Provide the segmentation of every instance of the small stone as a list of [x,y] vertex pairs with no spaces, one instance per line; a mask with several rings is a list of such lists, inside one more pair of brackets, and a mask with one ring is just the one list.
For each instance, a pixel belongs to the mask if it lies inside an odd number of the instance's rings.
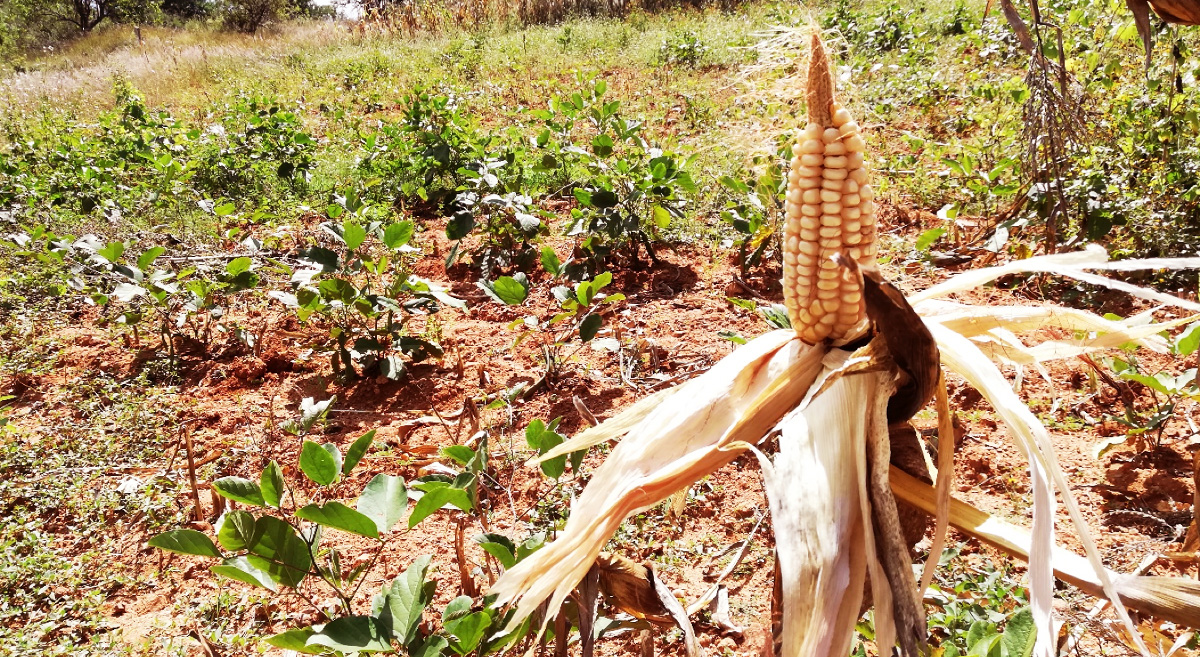
[[723,637],[718,643],[716,648],[720,651],[732,651],[736,649],[737,645],[733,638],[729,637]]

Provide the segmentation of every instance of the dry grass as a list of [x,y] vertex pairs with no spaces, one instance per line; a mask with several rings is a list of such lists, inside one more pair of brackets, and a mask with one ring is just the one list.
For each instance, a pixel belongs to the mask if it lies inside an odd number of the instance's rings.
[[113,76],[119,75],[128,79],[153,104],[170,102],[181,90],[192,89],[202,92],[223,69],[256,67],[276,60],[299,49],[326,48],[356,40],[344,24],[326,22],[291,23],[256,35],[161,28],[142,29],[143,42],[139,44],[132,27],[116,26],[71,43],[61,51],[32,62],[28,70],[0,79],[0,112],[34,108],[44,105],[98,109],[111,105]]

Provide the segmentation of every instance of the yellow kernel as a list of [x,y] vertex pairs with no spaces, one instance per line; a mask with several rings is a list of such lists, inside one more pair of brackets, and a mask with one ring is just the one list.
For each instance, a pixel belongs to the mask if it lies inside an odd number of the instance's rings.
[[847,169],[853,169],[862,168],[866,162],[862,152],[852,152],[847,155]]
[[867,183],[867,173],[865,169],[861,168],[851,169],[848,178],[857,182],[861,185]]
[[842,296],[843,303],[850,304],[857,304],[861,301],[862,297],[861,291],[856,288],[844,292]]
[[860,195],[863,201],[872,201],[874,198],[874,193],[873,188],[869,185],[863,185],[860,190]]
[[823,226],[819,229],[819,233],[822,238],[829,238],[840,237],[842,230],[840,226]]
[[804,203],[818,203],[822,202],[825,196],[825,192],[823,190],[814,188],[814,189],[803,190],[803,197],[802,199]]
[[800,230],[799,233],[801,239],[808,241],[814,241],[818,239],[817,226],[813,226],[812,228],[805,228]]
[[822,189],[818,195],[821,202],[832,203],[840,202],[842,195],[835,191]]
[[821,140],[825,132],[824,127],[816,123],[809,123],[804,130],[803,136],[805,140]]
[[841,200],[843,205],[847,207],[851,207],[858,206],[861,201],[861,196],[858,194],[845,194]]
[[859,125],[852,120],[849,121],[837,126],[842,136],[847,136],[853,135],[859,132]]
[[850,112],[845,109],[838,109],[833,112],[832,120],[835,127],[841,128],[848,124],[850,124],[853,120]]
[[841,156],[846,154],[847,150],[846,146],[840,142],[834,142],[826,145],[825,150],[825,155],[830,156]]
[[799,165],[795,167],[795,169],[800,177],[804,178],[813,177],[821,177],[821,168]]
[[826,146],[826,150],[833,143],[839,141],[841,137],[840,132],[835,128],[830,127],[824,130],[822,134],[822,139]]
[[844,185],[844,180],[823,179],[821,185],[822,188],[828,190],[841,193]]
[[800,162],[801,166],[816,167],[822,166],[824,157],[819,154],[806,154],[801,156]]
[[835,180],[842,180],[846,179],[848,175],[847,170],[843,169],[825,169],[822,174],[824,179]]
[[847,168],[847,157],[843,156],[828,156],[830,157],[825,157],[823,163],[825,168],[833,168],[838,169]]
[[821,215],[821,206],[816,204],[801,204],[801,214],[805,216],[810,216],[815,217]]
[[796,182],[796,187],[800,189],[807,189],[821,186],[821,178],[817,177],[800,177]]
[[816,154],[821,154],[824,150],[824,143],[819,137],[814,139],[808,139],[797,145],[798,151],[797,155]]
[[842,218],[836,213],[826,213],[821,216],[820,222],[822,226],[842,226]]
[[[851,151],[856,152],[861,152],[865,151],[866,145],[862,137],[858,134],[853,134],[846,138],[846,148]],[[828,143],[827,138],[825,143]]]

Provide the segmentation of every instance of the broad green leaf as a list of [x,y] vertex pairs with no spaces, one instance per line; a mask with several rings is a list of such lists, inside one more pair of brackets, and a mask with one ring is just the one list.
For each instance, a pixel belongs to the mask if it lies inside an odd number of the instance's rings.
[[654,224],[660,229],[665,229],[669,227],[671,222],[671,214],[665,209],[657,204],[652,207],[652,213]]
[[465,655],[477,647],[491,623],[491,616],[486,611],[470,612],[474,600],[468,596],[460,596],[448,604],[443,615],[443,626],[445,630],[454,636],[456,640],[451,643],[451,647],[458,655]]
[[476,455],[476,451],[464,445],[453,445],[441,449],[441,454],[450,458],[461,465],[465,465]]
[[528,282],[519,280],[510,276],[501,276],[492,285],[492,289],[497,297],[504,303],[511,306],[522,304],[526,299],[528,294]]
[[[557,419],[548,428],[541,419],[535,419],[528,424],[525,434],[527,444],[538,451],[539,455],[546,453],[566,440],[565,436],[557,433],[554,429],[557,425]],[[557,479],[565,472],[566,455],[542,462],[541,469],[545,475]]]
[[137,261],[138,268],[144,272],[152,265],[154,261],[166,251],[166,249],[162,247],[156,246],[148,249],[140,255]]
[[376,430],[372,429],[361,436],[353,443],[347,451],[345,458],[342,464],[342,471],[343,475],[348,475],[367,453],[376,434]]
[[516,547],[508,537],[498,534],[490,533],[476,536],[474,540],[481,546],[484,551],[496,558],[505,569],[509,569],[516,564]]
[[918,237],[915,243],[916,250],[924,252],[946,233],[946,229],[940,227],[925,231]]
[[322,506],[310,504],[296,511],[296,517],[314,522],[321,525],[371,538],[378,538],[378,532],[376,524],[373,519],[338,502],[332,501]]
[[416,504],[412,513],[409,518],[408,523],[409,528],[414,527],[430,515],[448,505],[453,506],[464,511],[469,511],[472,507],[469,494],[465,489],[452,487],[448,483],[444,485],[427,491]]
[[333,442],[328,442],[322,445],[322,448],[326,450],[330,455],[333,458],[335,467],[338,473],[342,472],[343,464],[343,457],[338,447]]
[[278,585],[267,572],[255,567],[244,555],[224,560],[222,564],[214,565],[210,569],[214,574],[255,586],[267,589],[273,592],[278,591]]
[[422,642],[411,647],[409,651],[409,657],[441,657],[449,646],[448,639],[440,635],[432,635]]
[[236,551],[246,549],[253,539],[255,527],[255,518],[249,513],[242,510],[232,510],[223,514],[218,522],[217,529],[217,536],[221,546],[227,550]]
[[257,518],[253,541],[249,547],[250,555],[248,559],[252,565],[267,572],[272,580],[290,587],[295,587],[303,580],[312,565],[309,547],[290,525],[283,521],[270,516]]
[[229,276],[234,277],[249,271],[253,263],[249,257],[238,257],[226,265],[226,272]]
[[274,647],[306,654],[320,654],[328,651],[322,647],[312,647],[307,645],[307,640],[316,632],[310,627],[288,630],[264,639],[265,643]]
[[302,472],[311,480],[318,484],[326,486],[332,484],[338,476],[338,467],[331,453],[317,443],[305,440],[303,444],[299,463]]
[[277,462],[272,460],[261,474],[260,481],[260,489],[265,505],[276,508],[280,508],[283,494],[285,490],[285,485],[281,469]]
[[221,478],[213,482],[213,487],[217,493],[228,499],[255,506],[266,506],[262,492],[258,484],[248,479],[230,476]]
[[579,327],[580,338],[583,342],[587,342],[594,338],[597,333],[602,326],[603,320],[599,314],[591,314],[584,318]]
[[412,238],[414,231],[414,224],[410,221],[401,221],[389,225],[384,232],[383,241],[386,246],[391,249],[398,249],[408,243]]
[[546,272],[553,276],[557,276],[561,271],[562,265],[553,248],[549,246],[546,246],[541,249],[540,260],[542,265]]
[[1032,612],[1030,607],[1023,607],[1012,614],[1007,621],[1002,638],[1002,646],[1004,657],[1028,657],[1032,654],[1036,641],[1036,629]]
[[198,531],[189,529],[178,529],[159,534],[151,538],[148,542],[149,546],[180,554],[221,558],[222,554],[208,536]]
[[342,238],[348,248],[352,250],[358,248],[364,241],[367,234],[365,228],[355,223],[347,221],[343,225]]
[[214,206],[212,210],[215,216],[220,217],[227,216],[235,212],[236,208],[235,204],[231,202],[227,202],[222,204]]
[[97,254],[109,262],[115,264],[124,252],[125,247],[123,243],[118,241],[114,241],[109,243],[104,247],[97,250]]
[[307,646],[322,646],[343,652],[393,652],[393,647],[384,627],[378,620],[367,616],[345,616],[334,620],[324,626],[321,631],[315,633],[308,639]]
[[1188,326],[1179,336],[1175,343],[1175,349],[1177,354],[1185,356],[1195,353],[1200,346],[1200,321]]
[[373,521],[380,532],[389,531],[401,518],[407,507],[407,491],[404,478],[384,474],[377,474],[364,489],[357,502],[358,511]]
[[431,559],[430,555],[424,555],[417,558],[406,570],[393,580],[390,587],[385,585],[386,602],[381,614],[390,626],[393,636],[401,643],[407,645],[419,636],[417,628],[421,620],[424,609],[429,604],[432,591],[426,585],[426,578]]

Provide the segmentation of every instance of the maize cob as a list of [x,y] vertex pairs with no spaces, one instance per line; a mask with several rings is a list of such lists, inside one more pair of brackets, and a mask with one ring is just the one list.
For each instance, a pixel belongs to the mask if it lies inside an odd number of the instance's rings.
[[860,283],[830,258],[843,252],[862,266],[874,269],[877,250],[874,196],[864,164],[865,144],[849,112],[834,101],[832,77],[819,34],[813,31],[807,95],[809,122],[793,149],[785,208],[783,287],[789,317],[798,337],[810,344],[842,341],[855,337],[864,330],[865,311]]

